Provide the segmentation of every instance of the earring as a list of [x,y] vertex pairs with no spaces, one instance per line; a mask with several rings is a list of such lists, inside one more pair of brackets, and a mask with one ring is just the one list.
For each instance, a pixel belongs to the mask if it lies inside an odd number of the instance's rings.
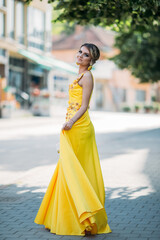
[[92,69],[92,65],[91,64],[88,68],[88,72],[89,71]]

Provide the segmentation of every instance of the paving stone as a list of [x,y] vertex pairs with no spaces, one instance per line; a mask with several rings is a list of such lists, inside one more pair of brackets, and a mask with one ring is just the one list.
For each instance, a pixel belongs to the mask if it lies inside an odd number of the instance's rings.
[[[44,195],[44,189],[46,189],[49,182],[48,176],[51,172],[51,166],[57,157],[53,152],[53,146],[56,142],[58,137],[48,135],[35,137],[35,136],[26,135],[25,131],[20,134],[21,140],[17,141],[17,136],[12,135],[12,138],[8,141],[1,141],[2,135],[0,135],[0,147],[4,150],[1,154],[3,162],[0,159],[0,166],[6,170],[6,177],[10,179],[10,174],[16,172],[18,176],[20,171],[28,172],[29,170],[31,174],[18,177],[19,180],[0,186],[0,240],[12,240],[16,239],[25,240],[56,239],[69,240],[94,239],[101,240],[160,240],[160,206],[159,202],[160,196],[160,187],[159,185],[160,179],[159,158],[160,152],[159,148],[160,144],[160,128],[144,130],[141,129],[132,131],[128,130],[121,132],[109,132],[96,134],[97,141],[100,153],[103,157],[101,163],[104,178],[105,188],[105,195],[106,199],[105,204],[109,224],[112,230],[111,234],[102,234],[94,236],[68,236],[58,235],[45,231],[44,226],[35,224],[34,219],[38,210]],[[41,157],[42,153],[40,148],[35,156],[33,146],[38,144],[42,143],[48,154],[46,158],[46,165]],[[32,157],[33,161],[28,161],[29,151],[25,151],[17,155],[12,151],[18,149],[20,145],[29,147],[33,153]],[[43,179],[41,175],[42,171],[38,170],[39,162],[46,170],[46,175],[43,170]],[[9,128],[8,127],[3,131],[10,136]],[[33,173],[32,174],[32,169],[36,169]],[[43,119],[43,129],[45,122]],[[10,157],[12,155],[12,162]]]

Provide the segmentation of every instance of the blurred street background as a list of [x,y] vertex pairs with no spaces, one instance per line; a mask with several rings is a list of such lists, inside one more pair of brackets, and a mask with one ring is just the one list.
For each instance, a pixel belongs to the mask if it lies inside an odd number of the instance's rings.
[[[8,0],[0,0],[0,118],[11,118],[25,110],[29,110],[33,116],[50,116],[53,110],[55,112],[55,106],[67,106],[68,90],[68,85],[76,78],[78,69],[76,63],[76,54],[80,46],[85,42],[91,42],[95,44],[100,48],[101,54],[100,60],[96,63],[92,70],[94,78],[95,85],[91,103],[91,109],[115,112],[151,112],[156,114],[160,114],[160,83],[159,56],[160,36],[158,13],[159,9],[156,3],[153,9],[154,13],[147,12],[150,6],[144,3],[143,7],[138,5],[133,5],[133,16],[126,16],[128,10],[114,8],[114,6],[106,5],[104,1],[104,7],[109,10],[115,12],[115,18],[111,19],[103,13],[103,6],[93,3],[92,8],[99,8],[100,13],[93,18],[90,14],[86,20],[85,7],[79,0],[77,3],[77,10],[75,10],[71,0],[70,8],[65,7],[65,1],[61,1],[62,7],[68,11],[62,20],[55,23],[50,21],[58,16],[59,10],[54,10],[54,4],[47,4],[46,0],[41,1],[37,0],[31,1],[29,5],[25,4],[24,1]],[[122,17],[117,14],[121,11],[124,18],[123,23],[118,23],[118,18]],[[79,16],[78,9],[83,7],[82,16]],[[75,17],[69,15],[73,10]],[[150,14],[150,21],[145,14]],[[93,10],[87,6],[88,12]],[[110,19],[106,22],[107,17]],[[83,25],[80,25],[82,20]],[[148,20],[151,26],[148,25]]]
[[58,160],[59,156],[57,152],[60,131],[65,119],[65,115],[68,104],[68,86],[77,76],[76,54],[82,44],[86,42],[94,43],[100,48],[101,54],[100,58],[92,69],[94,80],[94,88],[90,105],[90,116],[95,128],[97,142],[106,191],[106,209],[113,234],[101,235],[88,238],[128,240],[134,239],[149,240],[160,239],[160,191],[159,187],[160,177],[160,57],[160,5],[158,0],[145,0],[141,2],[137,0],[120,0],[116,1],[64,0],[59,1],[49,0],[0,0],[0,239],[74,239],[83,237],[59,236],[50,233],[41,226],[37,226],[33,221]]

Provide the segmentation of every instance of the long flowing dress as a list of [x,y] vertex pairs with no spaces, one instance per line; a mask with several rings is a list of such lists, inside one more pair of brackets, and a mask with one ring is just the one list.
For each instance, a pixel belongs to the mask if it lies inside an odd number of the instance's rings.
[[[91,235],[111,232],[107,219],[107,215],[104,207],[105,201],[105,192],[103,179],[100,162],[95,137],[95,132],[88,110],[75,122],[70,130],[61,130],[60,135],[60,156],[53,175],[43,199],[34,222],[43,225],[53,233],[60,235],[79,235],[84,236],[88,230]],[[83,75],[82,73],[81,76],[75,80],[69,86],[69,104],[66,115],[66,121],[73,117],[80,107],[82,102],[82,94],[83,88],[77,83]]]

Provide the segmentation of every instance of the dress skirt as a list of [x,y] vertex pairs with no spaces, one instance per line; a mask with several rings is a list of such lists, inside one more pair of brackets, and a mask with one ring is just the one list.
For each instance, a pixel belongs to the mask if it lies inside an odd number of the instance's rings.
[[60,156],[57,165],[42,202],[34,222],[43,225],[51,231],[49,232],[61,235],[78,235],[85,236],[85,230],[90,232],[90,234],[95,234],[110,233],[111,230],[108,224],[106,211],[104,207],[105,201],[105,192],[103,179],[97,147],[95,137],[94,127],[90,119],[88,110],[77,120],[70,130],[61,130],[60,135]]

